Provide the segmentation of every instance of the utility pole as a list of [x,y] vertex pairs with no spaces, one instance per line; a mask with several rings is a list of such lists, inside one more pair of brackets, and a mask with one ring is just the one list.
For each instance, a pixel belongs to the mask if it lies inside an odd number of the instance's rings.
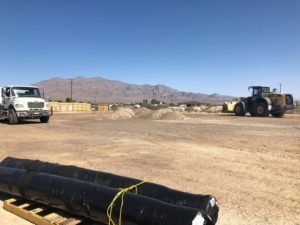
[[279,84],[280,88],[280,94],[281,92],[282,84],[281,83]]
[[152,90],[153,98],[152,98],[154,101],[155,94],[154,93],[154,89]]
[[71,95],[71,102],[73,102],[73,79],[70,79]]

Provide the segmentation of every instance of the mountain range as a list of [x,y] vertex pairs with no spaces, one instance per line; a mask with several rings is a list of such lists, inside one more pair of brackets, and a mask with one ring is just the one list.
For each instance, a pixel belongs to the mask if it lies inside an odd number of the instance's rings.
[[146,84],[142,85],[131,84],[119,81],[106,79],[99,77],[90,78],[78,77],[71,79],[65,79],[57,77],[32,84],[37,87],[44,89],[45,97],[53,101],[65,101],[67,97],[71,97],[71,85],[72,87],[72,92],[73,100],[78,101],[86,101],[100,103],[128,103],[141,102],[145,99],[151,100],[153,97],[159,101],[172,102],[176,103],[181,102],[200,101],[211,102],[221,102],[230,100],[234,97],[215,94],[208,94],[188,92],[179,91],[170,87],[163,85],[150,85]]

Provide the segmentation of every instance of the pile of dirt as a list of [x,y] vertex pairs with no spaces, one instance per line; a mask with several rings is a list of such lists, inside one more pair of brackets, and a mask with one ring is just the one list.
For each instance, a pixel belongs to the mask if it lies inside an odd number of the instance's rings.
[[139,119],[154,120],[183,120],[188,118],[181,113],[182,112],[174,111],[173,109],[167,108],[155,110],[153,110],[146,108],[133,109],[129,108],[120,107],[110,115],[111,120],[130,119],[135,118]]
[[148,115],[148,119],[159,120],[183,120],[187,118],[187,117],[180,113],[181,112],[175,111],[169,108],[164,108],[166,109],[159,109],[154,111],[150,114]]
[[117,110],[112,113],[112,115],[111,115],[113,120],[124,119],[130,119],[135,117],[135,111],[134,113],[133,109],[129,108],[119,107]]
[[138,118],[145,119],[149,118],[149,114],[150,116],[153,112],[152,110],[144,107],[140,108],[139,108],[135,110],[134,109],[135,117]]
[[207,112],[218,113],[216,112],[221,112],[222,110],[222,106],[213,106],[209,108],[208,107]]

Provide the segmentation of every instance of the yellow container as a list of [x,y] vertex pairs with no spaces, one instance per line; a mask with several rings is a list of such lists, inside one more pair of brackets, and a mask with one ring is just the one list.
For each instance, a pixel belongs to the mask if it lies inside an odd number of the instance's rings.
[[87,103],[75,103],[57,102],[49,102],[49,107],[52,107],[53,111],[56,112],[79,112],[90,111],[91,107],[91,104]]
[[102,112],[106,112],[109,111],[109,105],[105,104],[98,104],[98,111]]

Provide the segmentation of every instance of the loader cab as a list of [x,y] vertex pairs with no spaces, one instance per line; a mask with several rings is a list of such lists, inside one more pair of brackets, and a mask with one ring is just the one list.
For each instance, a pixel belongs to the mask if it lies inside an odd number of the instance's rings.
[[251,86],[247,89],[251,90],[252,88],[252,97],[259,97],[263,96],[264,93],[270,93],[270,87],[256,86]]

